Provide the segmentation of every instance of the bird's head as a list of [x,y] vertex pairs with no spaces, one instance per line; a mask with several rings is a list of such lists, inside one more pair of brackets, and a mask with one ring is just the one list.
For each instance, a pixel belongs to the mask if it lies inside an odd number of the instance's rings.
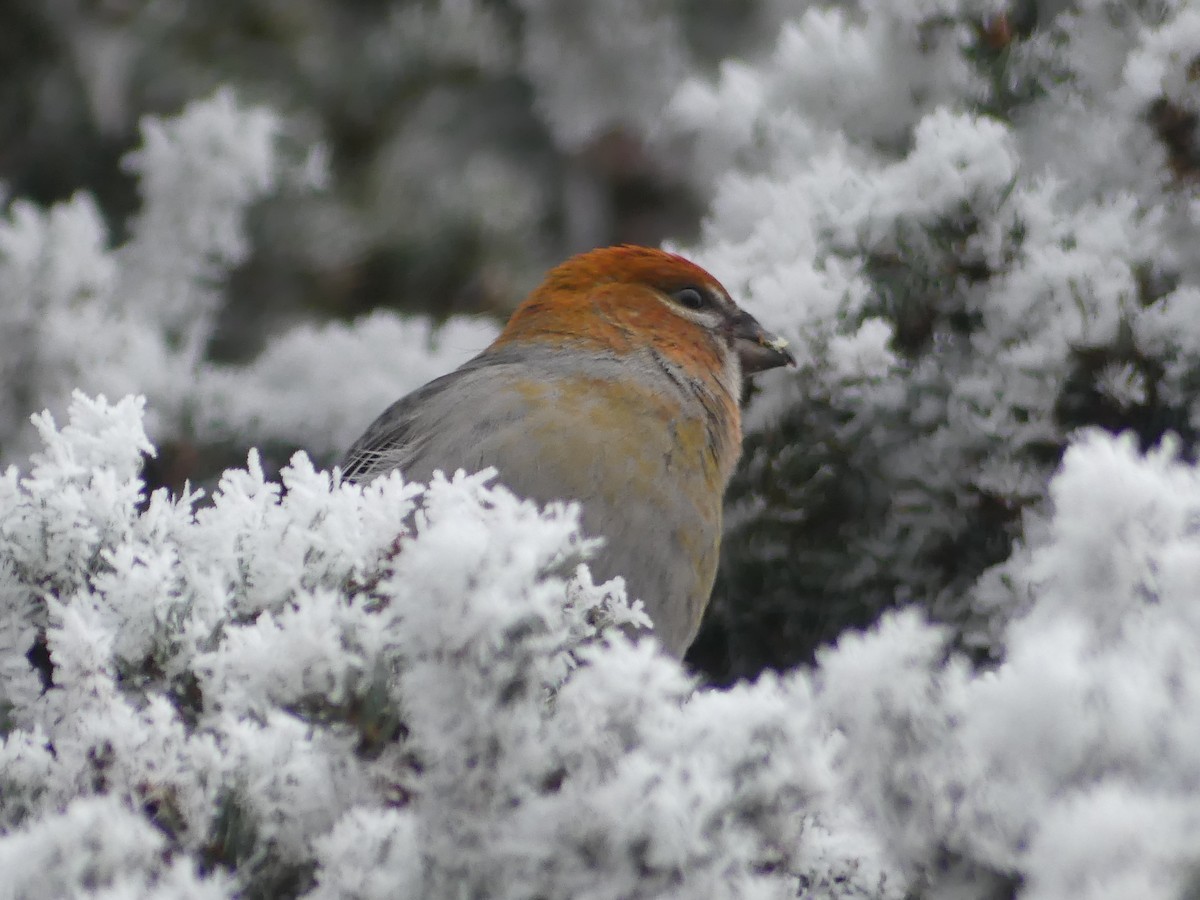
[[650,350],[687,371],[722,373],[732,379],[796,362],[783,340],[765,330],[753,317],[737,306],[723,286],[708,272],[680,256],[652,248],[625,245],[594,250],[573,257],[551,270],[537,289],[518,307],[498,340],[498,346],[530,341],[608,352],[617,355]]

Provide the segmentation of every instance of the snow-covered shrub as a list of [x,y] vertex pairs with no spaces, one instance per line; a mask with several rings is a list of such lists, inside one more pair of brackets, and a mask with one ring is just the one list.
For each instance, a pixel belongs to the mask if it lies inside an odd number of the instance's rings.
[[689,54],[683,31],[682,2],[643,3],[620,0],[581,6],[556,0],[520,0],[527,19],[522,44],[522,64],[560,141],[571,147],[579,145],[617,125],[651,126],[669,96],[668,91],[690,71]]
[[13,194],[49,203],[86,188],[118,229],[136,203],[135,185],[111,161],[135,142],[141,117],[181,108],[224,85],[286,114],[291,138],[329,147],[329,189],[318,194],[287,192],[268,201],[248,225],[257,252],[229,290],[239,307],[221,316],[220,352],[243,361],[259,350],[266,336],[316,311],[333,317],[391,307],[410,313],[507,309],[547,266],[574,250],[628,239],[652,244],[683,228],[691,234],[701,213],[674,153],[658,153],[644,140],[680,79],[767,41],[787,4],[784,0],[717,0],[698,4],[684,0],[518,0],[401,0],[352,4],[331,0],[173,0],[169,3],[95,3],[73,0],[43,4],[20,1],[0,5],[0,33],[11,35],[5,70],[8,91],[0,100],[0,174]]
[[345,451],[379,413],[402,395],[451,370],[482,351],[496,337],[497,325],[483,318],[455,317],[436,327],[428,319],[377,312],[351,323],[299,324],[272,341],[256,359],[244,365],[209,365],[201,367],[189,398],[194,405],[194,431],[204,439],[242,446],[249,441],[293,448],[302,447],[315,458],[332,462]]
[[208,506],[197,507],[198,496],[141,495],[137,472],[148,445],[135,398],[112,405],[77,394],[65,428],[44,414],[36,422],[44,445],[25,476],[12,467],[0,482],[0,705],[4,712],[0,765],[0,858],[19,860],[15,896],[39,897],[84,890],[153,889],[163,896],[255,895],[392,896],[405,887],[415,895],[519,897],[791,896],[799,878],[836,896],[899,896],[876,843],[853,811],[834,801],[836,736],[818,722],[807,676],[694,695],[694,682],[648,640],[634,644],[616,628],[645,620],[618,584],[595,586],[581,563],[595,546],[579,534],[577,509],[561,505],[541,510],[492,484],[489,472],[409,486],[396,474],[365,487],[342,483],[296,456],[278,484],[266,481],[257,462],[226,472]]
[[[1177,461],[1172,446],[1140,458],[1134,438],[1089,433],[1067,451],[1062,470],[1051,483],[1053,514],[1034,543],[1016,554],[993,589],[1010,593],[1013,607],[1027,609],[1004,632],[1005,661],[980,673],[946,653],[946,637],[908,612],[891,616],[871,635],[846,637],[819,655],[820,703],[846,739],[838,771],[903,867],[932,893],[961,877],[958,896],[980,896],[991,877],[1023,898],[1178,897],[1194,887],[1200,859],[1199,759],[1194,751],[1200,728],[1200,622],[1197,587],[1200,570],[1200,469]],[[953,860],[948,873],[930,862]]]
[[886,606],[915,600],[958,628],[958,638],[984,656],[995,652],[999,623],[1009,613],[970,591],[978,575],[1007,557],[1027,511],[1037,509],[1071,431],[1087,424],[1135,432],[1144,448],[1174,431],[1189,456],[1200,422],[1200,219],[1196,195],[1195,62],[1200,56],[1195,10],[1186,2],[1121,5],[1098,0],[1019,8],[969,0],[930,4],[847,4],[803,9],[783,28],[773,53],[754,62],[728,62],[716,82],[689,81],[671,103],[670,129],[694,136],[695,178],[713,182],[712,206],[695,255],[798,347],[803,373],[769,379],[750,419],[754,429],[735,494],[714,643],[704,664],[729,675],[753,673],[765,662],[787,667],[850,624],[866,625]]
[[366,487],[342,483],[297,456],[276,485],[256,464],[226,473],[210,505],[140,493],[141,401],[111,405],[77,395],[65,428],[39,417],[43,447],[26,476],[11,468],[0,482],[0,847],[13,896],[46,897],[81,891],[173,897],[258,896],[593,897],[1176,897],[1193,883],[1200,860],[1196,744],[1200,729],[1200,626],[1195,589],[1200,573],[1200,471],[1165,448],[1142,458],[1133,438],[1090,433],[1072,447],[1051,486],[1053,513],[990,585],[1019,612],[1002,629],[1005,661],[980,671],[953,649],[948,632],[905,610],[820,652],[817,668],[704,691],[645,640],[634,644],[616,628],[642,619],[617,584],[594,586],[580,561],[596,548],[580,535],[573,507],[538,508],[489,483],[489,473],[409,486],[397,474]]
[[247,206],[273,188],[282,171],[275,145],[280,125],[277,116],[262,109],[239,109],[228,92],[191,107],[174,120],[145,120],[142,149],[126,158],[128,168],[137,175],[143,196],[142,210],[132,224],[130,237],[120,248],[111,248],[108,230],[93,200],[84,193],[45,212],[18,200],[0,224],[0,372],[7,389],[0,413],[0,440],[7,456],[31,446],[19,431],[33,411],[62,404],[76,386],[117,395],[144,392],[155,399],[157,413],[177,423],[216,314],[220,280],[247,255],[242,219]]
[[435,330],[427,319],[379,313],[351,324],[300,324],[278,336],[258,359],[241,365],[211,363],[206,356],[227,275],[248,256],[245,222],[249,207],[284,181],[321,179],[311,156],[291,159],[278,117],[264,108],[242,107],[224,90],[171,119],[146,118],[141,149],[126,156],[126,167],[137,176],[143,202],[125,241],[116,246],[93,200],[85,193],[45,211],[17,200],[0,223],[0,381],[0,453],[13,460],[34,446],[28,415],[44,407],[60,413],[74,388],[117,396],[138,392],[150,398],[150,430],[156,441],[236,445],[240,456],[251,443],[284,449],[283,458],[303,446],[324,462],[332,462],[370,420],[400,394],[469,359],[490,341],[496,327],[482,320],[454,317]]

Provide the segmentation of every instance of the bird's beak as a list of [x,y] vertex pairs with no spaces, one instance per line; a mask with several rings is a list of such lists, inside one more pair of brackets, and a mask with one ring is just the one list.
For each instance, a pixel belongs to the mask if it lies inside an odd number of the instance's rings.
[[744,376],[786,365],[796,366],[795,356],[787,349],[788,341],[767,331],[748,313],[742,311],[729,323],[733,349],[738,355]]

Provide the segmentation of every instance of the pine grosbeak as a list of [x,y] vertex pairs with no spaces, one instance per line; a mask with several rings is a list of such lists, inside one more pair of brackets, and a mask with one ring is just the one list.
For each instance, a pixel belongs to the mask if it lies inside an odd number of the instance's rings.
[[741,451],[740,402],[743,376],[794,362],[783,341],[765,332],[707,271],[678,256],[649,248],[621,246],[581,254],[554,268],[515,312],[496,341],[468,363],[394,403],[346,453],[343,476],[361,482],[398,467],[410,481],[427,481],[435,470],[473,472],[492,465],[513,492],[540,502],[563,499],[580,502],[584,530],[605,539],[604,548],[590,566],[597,578],[624,576],[631,596],[641,598],[661,644],[672,655],[681,657],[695,636],[715,579],[721,535],[723,494]]

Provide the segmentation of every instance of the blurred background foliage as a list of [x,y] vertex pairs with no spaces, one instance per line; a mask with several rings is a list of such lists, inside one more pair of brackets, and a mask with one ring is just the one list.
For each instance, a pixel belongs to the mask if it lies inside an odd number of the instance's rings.
[[[646,103],[621,91],[624,85],[594,85],[594,92],[613,91],[613,113],[577,123],[553,105],[582,106],[577,96],[555,97],[558,80],[572,78],[548,49],[552,44],[569,59],[575,43],[595,45],[606,24],[574,3],[473,0],[439,3],[347,0],[9,0],[0,11],[0,176],[9,194],[48,205],[84,188],[95,194],[116,235],[138,204],[135,183],[118,162],[137,142],[137,120],[146,113],[168,115],[223,85],[232,85],[243,102],[264,104],[286,116],[291,137],[300,144],[323,143],[333,179],[321,196],[279,196],[261,204],[253,223],[253,257],[235,273],[210,351],[214,359],[247,360],[280,324],[297,317],[349,318],[380,307],[444,317],[464,311],[505,315],[547,266],[574,252],[619,241],[651,244],[694,237],[704,201],[685,179],[668,148],[652,146]],[[757,0],[677,0],[633,5],[629,29],[657,25],[666,41],[656,51],[678,68],[708,67],[767,33]],[[666,79],[635,88],[660,103],[674,85]]]

